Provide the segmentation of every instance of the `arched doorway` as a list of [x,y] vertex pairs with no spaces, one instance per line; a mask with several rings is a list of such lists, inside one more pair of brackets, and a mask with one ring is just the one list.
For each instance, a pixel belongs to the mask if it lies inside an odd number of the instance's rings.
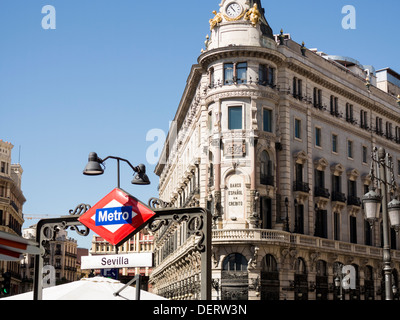
[[223,261],[222,267],[221,282],[221,300],[248,300],[248,274],[247,267],[248,263],[246,259],[242,254],[236,253],[232,253],[227,256]]
[[328,280],[327,265],[326,261],[320,260],[318,260],[316,266],[316,272],[317,270],[316,279],[316,300],[328,300]]
[[279,278],[279,273],[276,260],[272,255],[268,254],[262,259],[261,282],[261,300],[279,300],[280,285]]
[[374,286],[373,267],[368,265],[365,267],[364,276],[365,298],[365,300],[375,300],[374,296],[375,296],[374,290]]
[[294,278],[295,284],[295,300],[308,300],[308,277],[307,270],[305,262],[302,258],[298,258],[296,261],[296,265],[295,280]]

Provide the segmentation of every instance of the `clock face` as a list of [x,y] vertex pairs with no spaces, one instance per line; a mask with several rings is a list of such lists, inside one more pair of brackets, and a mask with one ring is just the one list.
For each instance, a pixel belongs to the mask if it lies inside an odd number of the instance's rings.
[[227,15],[231,18],[235,18],[239,16],[242,12],[242,8],[239,4],[234,2],[234,3],[229,4],[226,10]]

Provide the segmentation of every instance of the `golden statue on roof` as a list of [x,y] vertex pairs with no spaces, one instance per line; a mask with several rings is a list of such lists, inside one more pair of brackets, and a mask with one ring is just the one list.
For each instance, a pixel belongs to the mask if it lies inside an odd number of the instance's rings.
[[210,19],[210,30],[213,30],[218,24],[222,22],[223,18],[222,19],[222,14],[220,13],[216,13],[218,12],[214,10],[213,13],[216,16],[212,19]]
[[261,17],[261,15],[258,9],[258,5],[256,4],[254,4],[253,8],[249,9],[246,13],[244,17],[245,20],[250,20],[250,21],[254,27],[256,27]]

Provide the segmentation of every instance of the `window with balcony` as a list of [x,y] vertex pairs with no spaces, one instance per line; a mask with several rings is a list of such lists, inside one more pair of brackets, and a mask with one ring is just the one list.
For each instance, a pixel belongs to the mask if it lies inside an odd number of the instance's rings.
[[338,108],[338,98],[332,95],[330,97],[330,111],[331,115],[336,116],[334,117],[338,117],[340,116]]
[[348,205],[361,206],[361,201],[359,197],[357,197],[357,185],[356,181],[350,180],[348,180],[348,192],[347,203]]
[[232,63],[228,63],[224,64],[224,84],[226,85],[230,85],[234,83],[234,64]]
[[323,107],[322,104],[322,90],[315,88],[313,90],[313,107],[321,109]]
[[367,111],[361,110],[360,113],[360,127],[364,129],[369,129],[368,124],[368,116]]
[[303,99],[302,92],[302,80],[295,77],[293,79],[292,86],[293,84],[293,89],[292,93],[294,98],[301,100]]
[[382,118],[376,117],[376,126],[375,130],[376,134],[381,135],[383,135],[383,122]]
[[267,65],[263,65],[263,64],[259,66],[259,85],[274,87],[275,83],[275,79],[274,81],[275,75],[275,69]]
[[238,84],[242,84],[247,83],[247,62],[242,62],[240,63],[225,63],[224,66],[224,84],[227,85]]
[[346,103],[346,121],[351,123],[354,124],[356,122],[353,116],[353,105],[348,103]]
[[342,193],[341,186],[341,176],[339,175],[334,175],[336,174],[332,175],[332,191],[331,200],[333,201],[346,202],[346,199],[345,194]]
[[329,190],[325,188],[325,173],[323,170],[319,170],[315,169],[315,174],[314,172],[315,180],[315,188],[314,193],[315,197],[319,197],[328,198],[329,200],[330,193],[329,195]]

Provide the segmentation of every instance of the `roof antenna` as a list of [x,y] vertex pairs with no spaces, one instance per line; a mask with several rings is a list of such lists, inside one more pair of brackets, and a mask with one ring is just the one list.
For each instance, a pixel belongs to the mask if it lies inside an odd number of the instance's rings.
[[20,160],[21,156],[21,145],[19,145],[19,153],[18,160],[18,164],[21,164]]

